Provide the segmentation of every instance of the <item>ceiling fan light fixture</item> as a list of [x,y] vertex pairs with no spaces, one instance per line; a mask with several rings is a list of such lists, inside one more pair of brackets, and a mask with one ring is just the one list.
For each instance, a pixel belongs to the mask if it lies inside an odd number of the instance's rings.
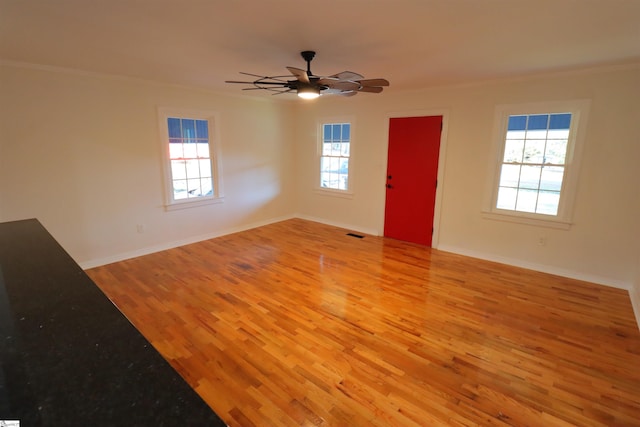
[[308,86],[304,87],[301,87],[297,89],[297,94],[300,98],[307,99],[314,99],[319,97],[320,95],[320,89],[316,87]]

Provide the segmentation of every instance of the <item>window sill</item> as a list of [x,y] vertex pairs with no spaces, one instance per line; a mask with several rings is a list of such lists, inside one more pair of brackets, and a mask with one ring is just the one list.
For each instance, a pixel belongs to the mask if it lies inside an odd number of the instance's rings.
[[344,198],[348,199],[352,199],[354,194],[350,191],[346,190],[341,190],[331,189],[318,187],[314,189],[314,192],[318,194],[327,196]]
[[211,198],[182,201],[176,202],[165,205],[165,211],[170,211],[186,209],[215,204],[224,203],[224,197],[209,197]]
[[481,216],[485,219],[500,221],[517,223],[541,227],[565,230],[569,230],[572,224],[571,222],[555,218],[551,219],[535,218],[529,216],[507,213],[502,213],[483,211]]

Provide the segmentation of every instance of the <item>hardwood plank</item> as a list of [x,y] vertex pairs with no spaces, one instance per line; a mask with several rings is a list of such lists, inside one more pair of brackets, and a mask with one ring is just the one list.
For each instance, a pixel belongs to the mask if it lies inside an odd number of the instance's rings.
[[491,425],[598,426],[611,425],[640,426],[640,335],[626,291],[443,252],[421,246],[373,236],[357,239],[347,236],[345,230],[296,218],[267,226],[88,270],[88,274],[229,426],[340,426]]

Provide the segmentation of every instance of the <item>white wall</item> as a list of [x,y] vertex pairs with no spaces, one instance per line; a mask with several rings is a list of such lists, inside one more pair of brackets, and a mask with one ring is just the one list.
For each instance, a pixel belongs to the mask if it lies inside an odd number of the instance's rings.
[[[382,233],[383,223],[388,116],[444,112],[447,122],[440,190],[437,248],[631,289],[637,311],[640,283],[637,267],[640,250],[640,168],[636,167],[640,154],[640,67],[612,68],[402,93],[362,94],[352,98],[326,97],[311,103],[276,103],[140,81],[52,70],[23,68],[7,64],[0,66],[0,221],[35,217],[40,219],[76,260],[86,267],[298,215],[367,232]],[[496,104],[562,100],[592,99],[573,225],[570,230],[556,230],[484,219],[481,214],[491,159],[493,115]],[[225,203],[201,208],[167,212],[163,209],[162,176],[156,106],[220,111]],[[316,181],[316,125],[319,117],[354,116],[353,199],[329,197],[313,192]],[[145,233],[136,233],[136,224],[145,224]],[[547,246],[537,246],[541,235],[547,238]]]
[[[437,88],[418,92],[396,93],[389,91],[379,95],[361,94],[352,98],[323,98],[298,110],[297,203],[299,215],[345,226],[358,230],[383,232],[388,117],[402,112],[408,115],[441,110],[447,119],[443,179],[439,186],[441,201],[437,248],[629,289],[636,279],[636,266],[640,252],[640,111],[640,67],[630,66],[489,82],[475,85]],[[495,105],[590,98],[591,106],[572,227],[567,231],[485,219],[481,216],[492,159],[492,134]],[[316,123],[319,118],[350,114],[355,117],[353,149],[354,197],[350,199],[328,197],[312,191],[316,182],[315,154]],[[545,247],[537,245],[541,236],[547,239]]]
[[[294,210],[292,179],[294,133],[290,125],[293,115],[292,104],[225,96],[198,90],[126,79],[47,69],[25,68],[6,64],[0,67],[0,222],[37,217],[81,265],[90,266],[112,261],[288,217]],[[163,207],[161,149],[157,111],[158,106],[212,110],[220,113],[220,138],[225,199],[223,204],[168,212]],[[144,233],[137,233],[137,224],[144,224]]]

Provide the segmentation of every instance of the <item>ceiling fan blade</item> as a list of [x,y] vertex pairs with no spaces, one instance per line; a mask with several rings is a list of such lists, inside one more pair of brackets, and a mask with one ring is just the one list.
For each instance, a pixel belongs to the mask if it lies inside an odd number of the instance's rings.
[[344,96],[353,96],[357,94],[359,92],[355,91],[342,91],[344,92],[340,92],[339,95]]
[[239,83],[252,84],[258,86],[270,86],[268,85],[276,86],[287,87],[288,83],[286,82],[276,82],[262,81],[258,80],[254,82],[249,82],[231,81],[227,81],[227,83]]
[[340,80],[335,78],[326,77],[322,77],[317,80],[317,82],[318,84],[326,86],[330,86],[333,84],[340,82]]
[[378,93],[379,93],[383,91],[383,89],[382,87],[372,86],[363,86],[357,91],[361,92]]
[[278,91],[272,94],[272,96],[279,95],[292,92],[295,91],[292,89],[287,89],[289,90]]
[[340,94],[346,91],[338,89],[332,88],[326,88],[328,89],[323,89],[321,92],[322,95],[329,94]]
[[244,72],[238,72],[241,74],[250,76],[254,77],[258,77],[260,79],[267,79],[285,82],[287,81],[285,80],[280,79],[283,77],[288,77],[286,76],[266,76],[260,75]]
[[349,81],[364,79],[364,76],[361,75],[357,73],[349,71],[345,71],[338,73],[327,77],[332,78],[336,78],[339,80],[351,80]]
[[238,72],[241,74],[250,76],[254,77],[265,78],[266,76],[259,75],[245,72]]
[[356,81],[361,84],[359,85],[366,86],[389,86],[389,82],[385,79],[377,78],[379,79],[370,79],[360,80]]
[[310,83],[309,78],[309,77],[306,71],[298,68],[292,67],[286,67],[298,80],[304,83]]
[[320,84],[327,86],[331,89],[337,89],[342,91],[346,91],[357,90],[361,87],[358,83],[350,81],[329,81]]

